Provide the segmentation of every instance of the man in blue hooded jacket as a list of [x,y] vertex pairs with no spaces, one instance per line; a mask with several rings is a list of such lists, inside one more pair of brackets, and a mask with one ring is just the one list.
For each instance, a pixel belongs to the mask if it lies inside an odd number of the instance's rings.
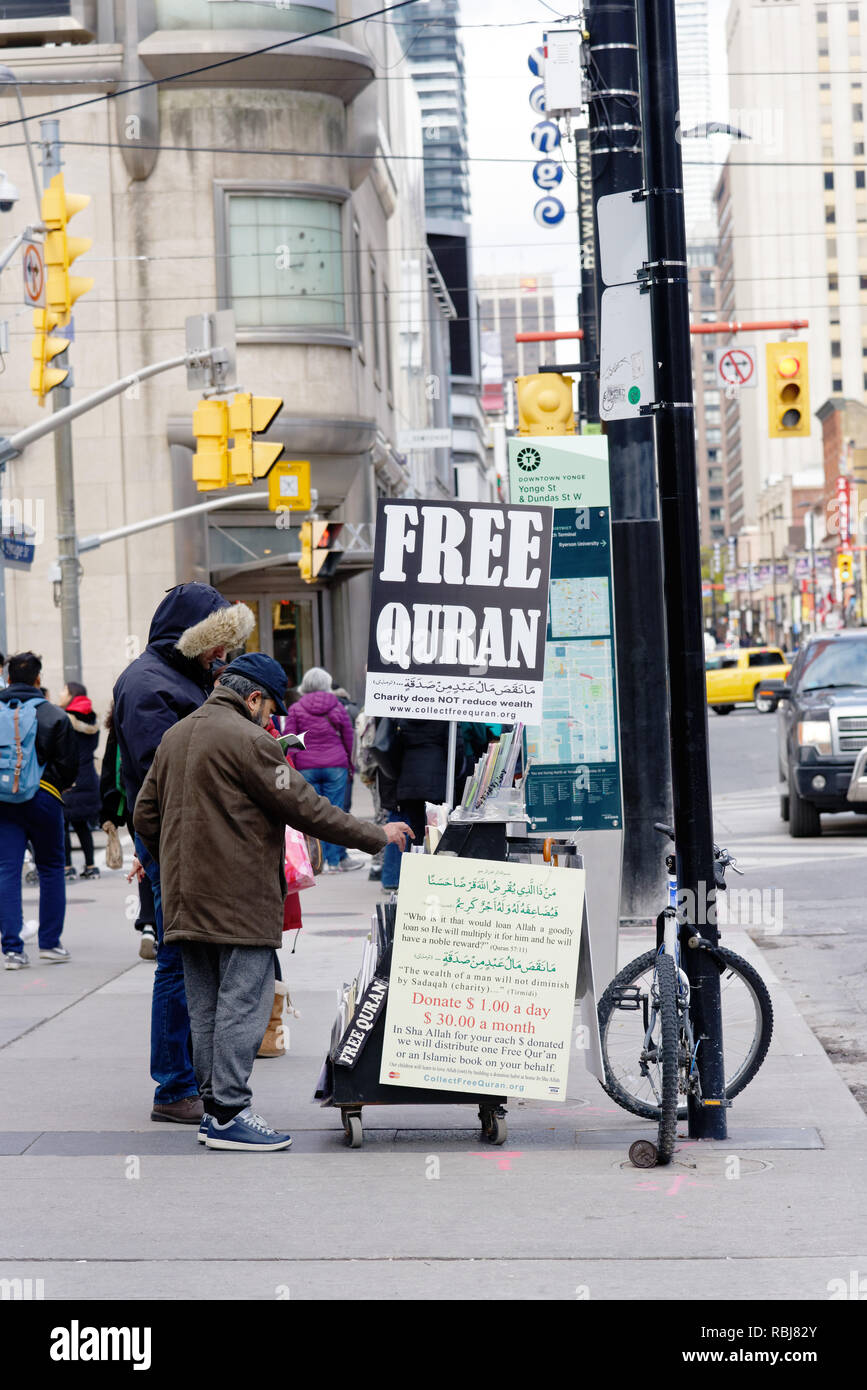
[[[205,702],[213,685],[213,667],[223,665],[229,652],[243,647],[255,624],[254,614],[245,604],[231,604],[211,585],[195,582],[179,585],[168,592],[153,615],[146,650],[124,670],[114,686],[114,721],[120,750],[122,778],[131,810],[165,732]],[[180,947],[164,943],[159,868],[136,834],[136,853],[153,887],[157,921],[157,960],[153,991],[151,1037],[151,1073],[156,1086],[151,1119],[198,1125],[203,1113],[191,1057],[190,1034]]]

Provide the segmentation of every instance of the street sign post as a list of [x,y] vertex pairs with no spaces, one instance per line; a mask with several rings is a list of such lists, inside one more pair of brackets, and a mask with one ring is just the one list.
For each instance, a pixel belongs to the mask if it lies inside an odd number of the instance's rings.
[[268,474],[269,497],[269,509],[273,511],[289,511],[309,512],[311,508],[311,466],[308,460],[279,461]]

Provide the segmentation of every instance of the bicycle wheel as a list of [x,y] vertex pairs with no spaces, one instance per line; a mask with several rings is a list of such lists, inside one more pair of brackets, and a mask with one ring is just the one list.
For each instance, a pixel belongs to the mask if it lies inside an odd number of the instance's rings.
[[[644,1016],[649,1000],[657,954],[654,949],[633,960],[612,980],[599,1002],[598,1013],[606,1082],[602,1083],[607,1094],[626,1110],[649,1120],[660,1119],[659,1078],[646,1061],[642,1072],[641,1057],[645,1032]],[[725,947],[708,948],[720,968],[724,1065],[727,1099],[734,1099],[756,1075],[768,1051],[773,1031],[773,1009],[766,985],[750,963]],[[687,1111],[683,1104],[677,1117],[685,1118]]]
[[658,1013],[658,1037],[656,1053],[660,1076],[660,1100],[657,1147],[657,1164],[668,1164],[673,1152],[676,1136],[679,1065],[681,1033],[677,1003],[678,979],[675,962],[672,956],[662,953],[656,958],[656,1005]]

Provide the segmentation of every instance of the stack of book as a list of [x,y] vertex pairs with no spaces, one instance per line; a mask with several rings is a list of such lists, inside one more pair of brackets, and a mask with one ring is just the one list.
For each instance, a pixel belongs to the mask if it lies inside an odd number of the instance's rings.
[[389,966],[387,957],[393,943],[396,917],[396,903],[378,903],[371,919],[371,931],[364,944],[361,964],[356,978],[350,983],[344,983],[337,1015],[332,1029],[331,1052],[335,1050],[355,1015],[356,1009],[375,974],[387,975]]
[[503,733],[497,741],[490,744],[485,755],[479,759],[466,781],[459,812],[462,819],[475,819],[495,811],[498,804],[507,805],[511,794],[522,741],[524,725],[518,722],[511,730]]

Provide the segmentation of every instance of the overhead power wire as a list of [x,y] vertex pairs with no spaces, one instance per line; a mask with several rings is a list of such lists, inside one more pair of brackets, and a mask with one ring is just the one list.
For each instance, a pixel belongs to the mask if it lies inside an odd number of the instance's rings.
[[348,20],[344,20],[304,34],[299,34],[242,54],[237,54],[160,78],[150,79],[127,88],[122,92],[107,92],[88,99],[4,122],[3,126],[14,125],[45,118],[54,118],[69,111],[112,100],[119,96],[154,87],[163,87],[175,82],[260,56],[351,27],[417,4],[420,0],[398,0],[394,3]]

